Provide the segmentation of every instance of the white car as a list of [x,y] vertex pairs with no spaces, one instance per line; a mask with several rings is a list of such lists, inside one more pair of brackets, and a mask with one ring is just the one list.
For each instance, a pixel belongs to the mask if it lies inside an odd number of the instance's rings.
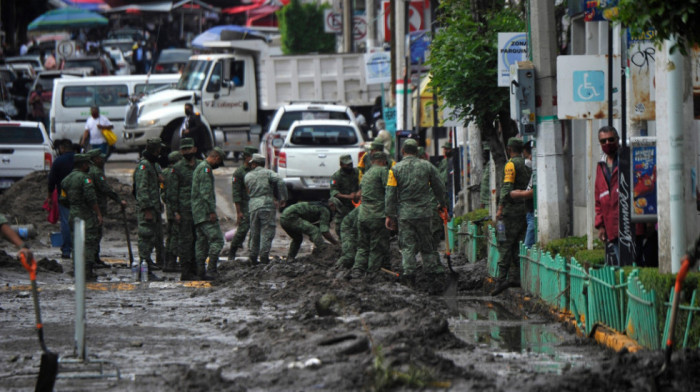
[[0,190],[7,189],[15,182],[35,171],[48,171],[53,163],[54,157],[53,145],[42,123],[38,122],[18,121],[0,121]]
[[115,75],[131,75],[130,65],[127,61],[125,56],[121,49],[117,47],[106,47],[105,50],[109,55],[116,63],[116,70]]

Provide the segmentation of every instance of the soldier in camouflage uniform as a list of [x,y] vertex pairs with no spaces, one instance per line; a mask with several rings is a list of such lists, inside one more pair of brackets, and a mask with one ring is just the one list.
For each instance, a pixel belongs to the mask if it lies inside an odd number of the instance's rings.
[[357,236],[358,236],[356,257],[352,272],[352,278],[360,278],[365,271],[372,275],[382,267],[389,267],[389,232],[385,226],[385,196],[388,177],[387,158],[383,151],[372,152],[372,166],[363,177],[361,183],[361,204],[359,208]]
[[522,156],[523,144],[522,140],[514,137],[508,140],[507,147],[507,152],[510,158],[504,169],[504,179],[499,195],[498,210],[496,216],[497,220],[504,219],[506,239],[498,244],[500,258],[498,262],[498,280],[495,288],[491,293],[494,297],[510,287],[520,287],[518,253],[519,255],[519,243],[524,239],[527,228],[527,222],[526,218],[527,210],[524,200],[511,198],[510,192],[514,190],[526,190],[531,176],[531,170],[526,166]]
[[438,167],[438,171],[442,180],[444,184],[448,184],[449,164],[452,157],[452,146],[449,141],[444,143],[442,147],[443,151],[444,158],[439,162]]
[[176,221],[174,212],[170,201],[173,197],[172,195],[175,191],[172,182],[172,174],[174,170],[174,165],[183,158],[179,151],[173,151],[168,154],[169,167],[163,171],[164,183],[164,190],[162,194],[164,203],[166,208],[166,216],[167,220],[166,227],[165,260],[163,272],[179,272],[177,261],[178,251],[179,225]]
[[[375,138],[370,145],[370,151],[366,152],[360,157],[360,161],[358,164],[359,176],[359,180],[361,180],[363,175],[368,172],[371,167],[371,154],[374,152],[384,152],[384,143],[381,139]],[[389,156],[387,156],[387,167],[392,167],[397,163]]]
[[[218,273],[217,262],[224,243],[223,235],[220,228],[216,211],[215,180],[213,170],[223,165],[226,154],[220,147],[215,147],[195,169],[193,174],[191,195],[192,213],[196,230],[195,255],[197,274],[202,280],[209,280],[216,277]],[[208,256],[210,262],[205,270],[205,263]]]
[[353,167],[352,157],[348,154],[340,156],[340,169],[333,174],[331,178],[330,191],[330,196],[339,199],[341,203],[341,208],[336,211],[335,220],[335,230],[341,240],[342,240],[341,228],[343,219],[347,214],[355,208],[352,202],[359,199],[359,171]]
[[298,253],[303,240],[303,235],[307,234],[316,248],[321,248],[324,243],[323,238],[334,244],[339,243],[330,232],[330,223],[333,214],[336,210],[336,205],[332,200],[327,203],[311,202],[300,202],[286,208],[280,217],[280,223],[282,227],[292,240],[290,246],[287,257],[287,261],[293,261]]
[[244,150],[243,155],[244,163],[234,171],[232,178],[232,191],[233,201],[236,208],[237,218],[237,229],[235,234],[231,241],[229,256],[229,261],[235,260],[237,250],[242,247],[246,236],[250,228],[250,222],[248,206],[248,195],[245,188],[244,179],[245,175],[252,170],[250,163],[252,159],[252,155],[258,152],[257,148],[247,146]]
[[336,263],[336,268],[343,268],[350,269],[354,265],[357,248],[357,219],[359,214],[359,208],[355,208],[347,215],[346,215],[342,222],[341,229],[341,256]]
[[153,250],[162,248],[162,207],[160,195],[160,184],[158,159],[162,146],[160,138],[147,139],[147,146],[133,174],[134,188],[137,203],[138,237],[138,249],[141,262],[146,261],[149,265],[149,280],[161,280],[152,272],[154,265],[151,256]]
[[194,170],[202,162],[195,157],[197,149],[192,138],[182,138],[180,144],[180,149],[183,159],[176,163],[171,170],[168,180],[168,207],[174,215],[174,219],[178,226],[177,256],[179,257],[181,268],[181,281],[197,280],[197,269],[195,263],[195,226],[192,213],[192,183]]
[[276,214],[275,197],[276,192],[279,207],[284,207],[288,196],[286,186],[280,177],[272,171],[264,168],[265,162],[265,157],[259,154],[254,154],[251,161],[252,170],[244,176],[244,183],[249,196],[250,232],[249,262],[253,265],[258,264],[258,255],[261,263],[269,263],[269,255],[276,228],[275,216]]
[[387,184],[385,202],[386,215],[385,224],[388,230],[395,229],[398,218],[399,244],[402,255],[402,263],[405,282],[411,283],[415,281],[416,260],[415,256],[419,251],[422,256],[424,273],[433,274],[444,273],[444,268],[439,261],[434,258],[434,244],[432,239],[431,218],[435,207],[431,202],[430,192],[437,200],[440,208],[446,207],[445,188],[435,167],[427,161],[421,160],[416,156],[418,148],[417,142],[413,139],[409,139],[404,142],[402,150],[403,159],[389,170]]
[[[115,202],[121,205],[123,209],[126,205],[126,201],[122,200],[116,192],[110,187],[105,178],[104,173],[104,166],[106,157],[100,149],[92,149],[87,154],[91,159],[92,164],[89,169],[88,174],[94,183],[97,200],[102,216],[106,218],[107,212],[107,198],[111,199]],[[94,258],[96,268],[107,267],[105,263],[100,260],[100,243],[103,235],[102,230],[102,226],[98,226],[98,240],[96,246],[97,253]]]
[[72,171],[61,183],[62,192],[60,200],[63,205],[69,206],[69,223],[73,236],[73,243],[76,244],[73,231],[75,218],[81,218],[85,223],[85,271],[87,280],[95,280],[96,276],[93,269],[99,240],[100,227],[103,222],[103,217],[99,207],[94,184],[88,173],[91,164],[89,155],[77,153],[74,157],[74,167]]
[[[431,218],[431,222],[432,238],[434,245],[435,251],[434,249],[433,256],[439,261],[440,257],[438,250],[444,237],[444,223],[442,219],[438,210],[439,205],[435,198],[432,194],[430,195],[431,201],[431,205],[435,207],[434,211]],[[424,151],[423,147],[419,147],[418,154],[417,156],[422,159],[427,160],[427,157]],[[440,171],[439,167],[437,171]]]

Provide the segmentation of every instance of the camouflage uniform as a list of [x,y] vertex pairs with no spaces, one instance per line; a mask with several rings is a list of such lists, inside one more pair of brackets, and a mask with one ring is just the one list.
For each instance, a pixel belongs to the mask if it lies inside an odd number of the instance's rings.
[[[275,173],[259,165],[244,176],[244,181],[249,197],[250,229],[250,237],[249,258],[251,262],[256,263],[260,255],[260,262],[267,262],[275,232],[276,226],[275,218],[276,212],[274,201],[276,189],[279,201],[287,201],[287,189],[281,178]],[[264,157],[255,154],[254,159],[258,158],[258,164],[264,164]]]
[[[374,152],[383,152],[384,148],[384,145],[382,141],[376,139],[372,142],[370,151],[364,152],[360,158],[358,163],[359,177],[360,182],[363,175],[369,171],[372,166],[371,161],[371,154]],[[387,167],[392,168],[396,163],[391,157],[387,156]]]
[[[121,203],[121,199],[115,191],[110,187],[105,178],[103,170],[93,163],[88,171],[88,175],[94,183],[95,191],[99,208],[103,217],[106,217],[107,213],[107,198],[111,199],[117,203]],[[100,251],[100,243],[103,236],[102,226],[98,226],[98,239],[96,245],[96,252],[94,259],[97,263],[100,259],[99,255]],[[98,149],[92,149],[87,155],[93,158],[101,154],[105,160],[104,154]]]
[[[62,192],[61,197],[61,202],[69,207],[69,222],[70,228],[73,233],[73,243],[75,244],[74,232],[73,231],[75,218],[82,219],[85,223],[85,241],[84,248],[86,274],[91,275],[97,253],[100,233],[99,221],[93,207],[98,204],[94,182],[87,173],[74,168],[73,170],[61,183]],[[76,154],[74,161],[76,165],[80,162],[89,160],[88,156],[84,154]]]
[[170,163],[169,168],[163,171],[164,183],[164,190],[162,193],[163,199],[166,209],[166,219],[167,217],[166,230],[165,257],[165,270],[175,271],[177,265],[179,230],[179,225],[175,220],[175,214],[172,207],[171,201],[176,190],[174,190],[173,179],[173,168],[176,163],[182,159],[182,155],[177,151],[173,151],[167,156]]
[[[505,224],[506,240],[498,243],[500,258],[498,262],[498,277],[499,283],[509,281],[514,284],[519,284],[520,278],[518,253],[519,255],[519,243],[524,239],[527,228],[526,216],[527,212],[525,200],[513,200],[509,195],[512,190],[526,190],[529,183],[531,171],[525,164],[524,160],[520,155],[510,158],[504,169],[504,178],[499,197],[499,206],[503,207],[502,218]],[[515,143],[523,144],[520,140],[514,141],[512,137],[507,144]]]
[[386,186],[388,178],[388,168],[381,166],[374,166],[364,175],[361,183],[362,195],[362,202],[359,208],[357,236],[358,242],[355,262],[353,268],[361,271],[376,272],[381,267],[389,267],[389,231],[385,226],[385,202]]
[[[180,214],[180,221],[178,227],[177,256],[179,257],[181,266],[181,280],[187,280],[191,279],[197,275],[197,271],[195,263],[195,226],[192,213],[192,191],[193,175],[195,168],[202,162],[195,158],[192,166],[187,160],[183,159],[177,162],[172,168],[168,178],[168,207],[172,214]],[[190,144],[194,145],[190,138]]]
[[351,268],[355,261],[357,246],[357,221],[359,210],[359,208],[355,208],[342,220],[341,231],[342,236],[341,243],[341,256],[335,265],[339,267]]
[[[153,265],[151,254],[155,248],[157,252],[162,248],[163,229],[162,224],[162,206],[160,196],[160,184],[158,174],[160,169],[158,164],[143,158],[138,164],[134,172],[133,177],[135,193],[138,209],[137,217],[138,223],[138,244],[139,258]],[[152,216],[152,220],[146,220],[145,211],[150,211]]]
[[[421,252],[423,261],[423,268],[426,273],[440,273],[445,271],[440,262],[434,258],[434,244],[432,238],[431,220],[435,206],[431,203],[430,192],[435,196],[440,206],[445,206],[445,187],[440,178],[436,168],[430,163],[412,155],[406,155],[401,162],[397,163],[389,172],[386,191],[386,216],[393,218],[398,218],[399,238],[399,243],[402,255],[403,273],[408,277],[413,276],[416,268],[416,253]],[[417,144],[412,138],[404,142],[404,152],[413,153],[417,152]]]
[[217,270],[217,266],[219,255],[223,247],[224,241],[218,220],[212,223],[209,219],[210,214],[216,212],[215,182],[212,168],[207,160],[203,160],[195,169],[193,173],[191,196],[192,214],[196,230],[195,255],[195,262],[198,276],[203,277],[205,273],[205,261],[209,256],[209,262],[208,269],[214,274]]
[[[359,189],[359,170],[353,167],[351,171],[346,172],[343,168],[341,168],[333,174],[331,178],[330,191],[330,197],[335,197],[339,194],[349,195],[358,191]],[[341,228],[343,219],[348,213],[354,209],[354,206],[351,199],[337,198],[340,200],[342,207],[336,211],[335,218],[335,230],[342,241],[342,237]],[[348,155],[344,155],[340,158],[342,164],[352,164],[352,158]]]
[[[244,163],[235,170],[232,176],[232,193],[233,201],[241,210],[243,218],[238,222],[236,232],[231,241],[229,259],[231,259],[238,249],[242,247],[246,236],[250,228],[250,219],[248,201],[249,203],[249,197],[246,191],[244,181],[245,175],[252,170],[248,164]],[[244,157],[248,155],[252,156],[252,154],[257,152],[257,149],[246,147]]]
[[280,217],[280,223],[282,227],[292,240],[287,256],[288,260],[293,260],[297,255],[303,240],[303,235],[306,234],[311,240],[316,247],[322,246],[324,242],[322,234],[329,232],[330,228],[331,212],[328,207],[317,202],[313,203],[305,202],[301,202],[286,208]]

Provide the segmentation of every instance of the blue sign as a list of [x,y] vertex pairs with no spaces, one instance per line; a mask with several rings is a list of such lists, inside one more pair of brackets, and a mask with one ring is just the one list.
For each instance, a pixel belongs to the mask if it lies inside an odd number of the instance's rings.
[[605,73],[602,71],[587,70],[589,71],[573,71],[573,94],[574,102],[601,102],[605,100]]
[[644,142],[648,139],[652,138],[631,138],[632,172],[632,181],[633,199],[632,222],[645,221],[652,221],[656,219],[658,211],[657,206],[657,178],[656,174],[657,158],[657,153],[655,143]]

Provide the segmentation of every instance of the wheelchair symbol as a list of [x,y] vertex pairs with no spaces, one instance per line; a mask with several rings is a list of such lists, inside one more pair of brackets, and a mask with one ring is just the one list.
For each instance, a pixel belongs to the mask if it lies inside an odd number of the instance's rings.
[[574,71],[573,75],[574,101],[581,102],[591,102],[604,101],[604,88],[605,74],[601,71]]

